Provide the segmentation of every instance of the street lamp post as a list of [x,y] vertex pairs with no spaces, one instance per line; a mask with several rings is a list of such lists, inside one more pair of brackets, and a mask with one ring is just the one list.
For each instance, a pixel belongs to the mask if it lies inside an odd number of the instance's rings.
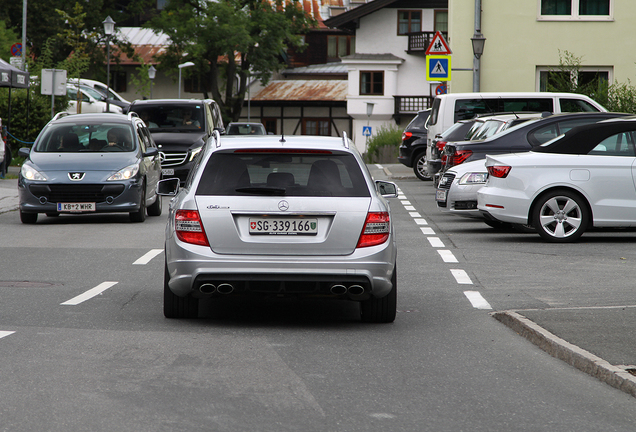
[[481,33],[481,4],[482,0],[475,0],[474,23],[474,34],[471,39],[474,57],[473,60],[473,92],[480,92],[480,59],[483,53],[486,38]]
[[182,64],[180,64],[178,65],[179,71],[179,81],[178,86],[179,84],[178,95],[179,100],[181,97],[181,84],[182,86],[181,80],[181,76],[182,72],[180,71],[184,68],[189,67],[196,65],[192,62],[186,62]]
[[156,67],[155,69],[153,65],[151,65],[148,70],[148,76],[151,81],[150,90],[150,99],[154,98],[153,97],[152,93],[153,91],[153,87],[154,81],[156,74]]
[[106,59],[107,67],[107,78],[106,107],[106,111],[110,112],[108,98],[109,100],[110,86],[109,88],[110,82],[110,38],[114,33],[115,22],[109,15],[102,23],[104,27],[104,34],[106,35],[107,45],[107,61]]

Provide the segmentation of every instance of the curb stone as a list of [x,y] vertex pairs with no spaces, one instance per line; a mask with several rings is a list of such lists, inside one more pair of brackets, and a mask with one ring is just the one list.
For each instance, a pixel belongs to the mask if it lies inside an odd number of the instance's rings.
[[636,398],[636,377],[627,371],[634,368],[626,366],[621,367],[612,365],[608,362],[597,356],[562,339],[551,333],[517,312],[513,311],[502,311],[489,313],[496,319],[549,354],[590,375]]

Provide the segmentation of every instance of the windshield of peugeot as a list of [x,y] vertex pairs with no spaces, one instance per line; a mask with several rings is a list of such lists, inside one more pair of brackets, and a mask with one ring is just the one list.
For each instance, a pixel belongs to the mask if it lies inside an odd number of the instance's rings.
[[161,131],[162,132],[200,132],[204,124],[204,110],[202,105],[191,105],[149,106],[136,106],[132,108],[146,124],[147,127],[153,132]]
[[34,150],[40,152],[60,153],[67,152],[130,152],[136,149],[130,125],[119,123],[87,123],[63,123],[49,126],[42,134],[35,145]]

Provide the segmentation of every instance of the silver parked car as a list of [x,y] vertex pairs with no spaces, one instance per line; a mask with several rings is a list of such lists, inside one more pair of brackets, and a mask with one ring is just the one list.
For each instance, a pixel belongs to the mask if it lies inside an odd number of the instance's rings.
[[397,281],[396,264],[397,250],[387,197],[397,197],[397,187],[393,183],[373,180],[355,146],[347,137],[273,136],[223,138],[216,132],[197,158],[184,187],[180,189],[177,179],[167,179],[160,182],[158,192],[165,195],[176,195],[172,201],[166,231],[165,252],[164,313],[167,318],[197,317],[199,299],[241,295],[282,297],[303,296],[360,301],[362,321],[371,322],[393,322],[396,314]]
[[61,113],[48,123],[38,136],[32,148],[21,148],[18,153],[25,158],[18,180],[19,208],[21,222],[32,225],[37,222],[38,214],[44,213],[48,216],[58,216],[64,213],[87,213],[128,212],[132,222],[143,222],[147,215],[158,216],[162,213],[162,198],[156,194],[156,187],[161,175],[161,164],[158,150],[150,134],[142,120],[134,114],[129,115],[101,113],[68,115]]

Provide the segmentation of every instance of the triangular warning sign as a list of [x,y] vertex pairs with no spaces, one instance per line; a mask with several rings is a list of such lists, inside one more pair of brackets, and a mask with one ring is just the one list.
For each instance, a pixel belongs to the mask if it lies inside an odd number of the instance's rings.
[[436,75],[446,75],[446,72],[443,66],[439,60],[434,66],[432,70],[431,71],[431,75],[435,74]]
[[453,53],[450,49],[441,32],[437,31],[432,40],[425,53],[427,55],[449,55]]

